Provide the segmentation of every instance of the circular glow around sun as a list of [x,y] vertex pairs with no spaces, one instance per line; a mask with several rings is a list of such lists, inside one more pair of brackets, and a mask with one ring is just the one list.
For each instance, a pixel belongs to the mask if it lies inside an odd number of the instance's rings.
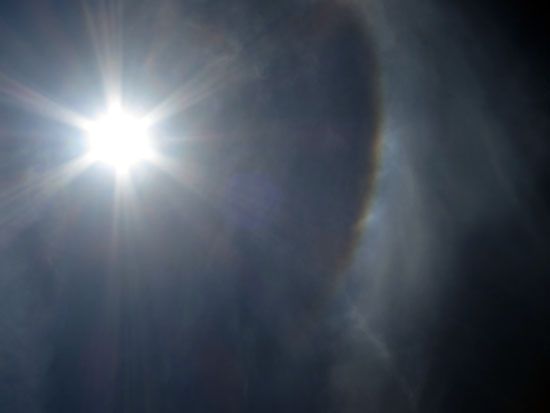
[[152,154],[148,126],[143,120],[135,117],[125,111],[120,107],[112,107],[106,114],[90,124],[88,129],[89,149],[89,154],[93,161],[97,161],[107,163],[113,167],[119,172],[126,172],[137,163],[150,158]]

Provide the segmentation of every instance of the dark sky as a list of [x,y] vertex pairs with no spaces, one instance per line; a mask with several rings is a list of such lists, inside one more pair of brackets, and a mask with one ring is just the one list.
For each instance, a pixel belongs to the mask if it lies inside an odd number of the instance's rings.
[[[549,155],[547,18],[536,3],[385,0],[346,2],[291,0],[272,2],[200,0],[67,2],[48,1],[0,4],[0,412],[548,412],[549,336]],[[68,111],[90,118],[105,109],[106,95],[119,91],[126,107],[163,114],[152,127],[164,165],[143,164],[132,173],[132,185],[121,184],[108,166],[96,164],[72,176],[67,165],[85,153],[84,132],[69,121]]]

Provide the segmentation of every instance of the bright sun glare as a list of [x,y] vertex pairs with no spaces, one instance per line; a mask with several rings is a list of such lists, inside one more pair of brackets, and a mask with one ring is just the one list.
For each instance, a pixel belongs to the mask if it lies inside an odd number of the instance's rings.
[[113,167],[119,172],[127,172],[132,166],[141,161],[150,158],[152,152],[147,124],[141,119],[136,118],[119,107],[111,107],[107,113],[94,122],[91,123],[88,129],[89,149],[89,153],[93,161],[98,161],[106,163]]

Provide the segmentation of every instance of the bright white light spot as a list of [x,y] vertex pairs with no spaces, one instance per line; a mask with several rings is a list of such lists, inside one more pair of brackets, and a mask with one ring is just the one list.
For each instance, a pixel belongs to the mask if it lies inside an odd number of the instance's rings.
[[90,125],[88,129],[88,134],[90,155],[94,161],[100,161],[111,165],[119,172],[127,172],[131,166],[152,156],[152,150],[149,137],[147,124],[142,120],[131,115],[119,107],[112,107],[105,115]]

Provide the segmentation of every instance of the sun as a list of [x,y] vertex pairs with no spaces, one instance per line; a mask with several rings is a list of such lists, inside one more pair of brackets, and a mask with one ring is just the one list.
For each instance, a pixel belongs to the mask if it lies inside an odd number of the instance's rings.
[[88,135],[88,141],[89,155],[94,162],[102,162],[112,166],[118,173],[126,173],[134,166],[144,160],[149,159],[152,155],[152,149],[150,141],[149,130],[148,126],[144,120],[134,116],[119,106],[113,106],[102,116],[90,123],[87,131]]

